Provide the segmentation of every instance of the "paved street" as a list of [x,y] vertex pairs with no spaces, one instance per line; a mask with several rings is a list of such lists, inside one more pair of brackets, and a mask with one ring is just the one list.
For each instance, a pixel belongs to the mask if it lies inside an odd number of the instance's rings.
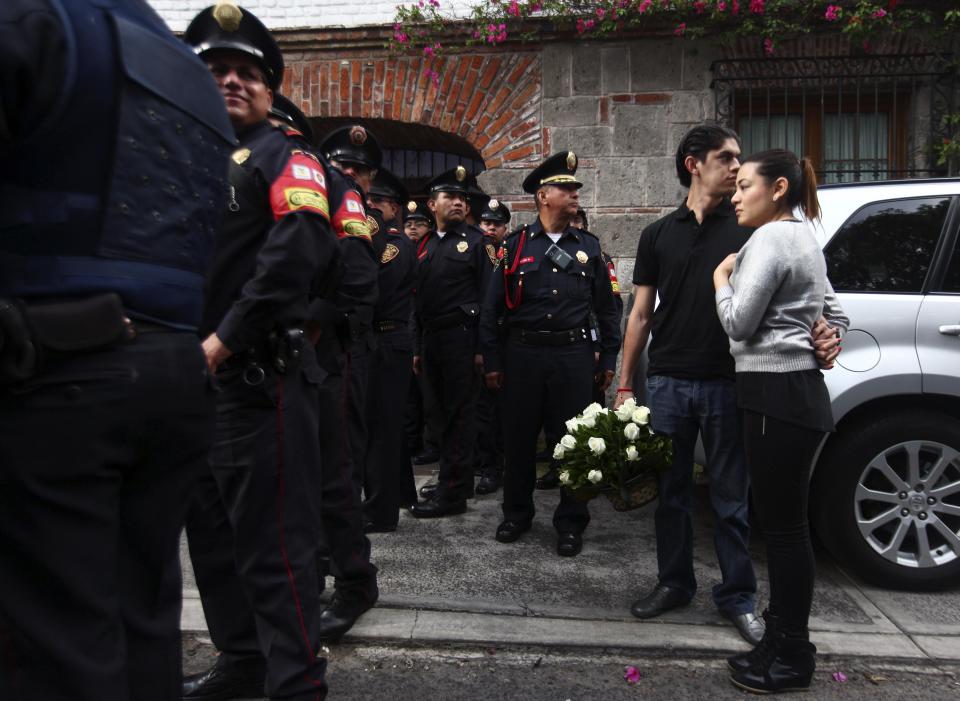
[[[695,565],[701,589],[691,605],[653,621],[639,622],[629,614],[629,603],[655,583],[656,564],[651,505],[630,513],[617,513],[602,499],[591,503],[592,518],[582,555],[568,560],[556,557],[550,515],[558,492],[537,492],[538,516],[532,531],[514,545],[497,544],[492,536],[499,519],[499,495],[477,498],[464,516],[421,522],[403,513],[397,533],[373,535],[373,557],[380,569],[381,604],[365,615],[341,645],[329,650],[331,699],[400,698],[429,693],[434,698],[614,699],[628,698],[743,698],[727,683],[722,658],[747,646],[714,610],[709,591],[717,576],[704,489],[700,491]],[[878,590],[855,581],[821,554],[810,635],[822,654],[814,690],[816,698],[960,698],[960,591],[918,594]],[[189,565],[185,563],[185,667],[189,671],[205,667],[212,655]],[[755,539],[754,553],[760,585],[760,609],[767,593],[762,541]],[[623,667],[632,664],[644,674],[635,688],[622,680]],[[848,682],[834,682],[834,671],[846,673]]]

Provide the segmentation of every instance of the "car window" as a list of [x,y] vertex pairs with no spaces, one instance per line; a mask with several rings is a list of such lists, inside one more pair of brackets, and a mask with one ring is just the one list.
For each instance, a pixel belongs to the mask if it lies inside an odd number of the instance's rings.
[[856,212],[843,224],[824,250],[831,282],[837,291],[883,292],[920,292],[949,208],[950,197],[930,197],[886,201],[867,205]]
[[960,236],[958,236],[944,280],[941,290],[947,292],[960,293]]

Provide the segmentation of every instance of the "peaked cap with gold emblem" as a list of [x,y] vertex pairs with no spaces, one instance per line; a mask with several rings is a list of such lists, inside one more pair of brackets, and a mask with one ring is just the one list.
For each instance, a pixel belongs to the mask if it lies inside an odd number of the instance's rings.
[[491,198],[481,213],[479,219],[482,221],[491,221],[503,224],[509,223],[511,219],[511,212],[505,204],[494,198]]
[[464,166],[460,165],[436,176],[427,183],[427,189],[431,196],[437,192],[458,193],[466,196],[471,194],[475,190],[479,190],[474,176],[468,172]]
[[330,160],[359,164],[374,169],[380,169],[382,161],[382,152],[377,137],[369,130],[362,126],[354,124],[335,129],[326,136],[320,145],[319,150]]
[[283,79],[284,61],[278,44],[268,29],[255,15],[231,2],[220,2],[203,10],[191,21],[184,34],[184,40],[193,47],[195,53],[201,57],[208,52],[218,50],[238,51],[253,57],[264,71],[269,87],[276,92]]
[[555,185],[572,186],[578,188],[582,187],[582,183],[574,177],[577,169],[578,163],[576,155],[571,151],[564,151],[553,154],[545,160],[527,176],[523,182],[523,191],[534,195],[540,188],[547,185]]
[[434,224],[434,218],[425,203],[418,203],[411,199],[403,208],[403,221],[414,220],[420,220],[428,222],[432,227]]

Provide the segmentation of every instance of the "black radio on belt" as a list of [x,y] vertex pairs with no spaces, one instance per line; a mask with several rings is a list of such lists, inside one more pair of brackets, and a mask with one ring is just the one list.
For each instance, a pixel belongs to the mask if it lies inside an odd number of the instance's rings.
[[573,263],[573,257],[558,246],[557,244],[552,243],[545,253],[545,257],[549,260],[561,270],[566,271]]

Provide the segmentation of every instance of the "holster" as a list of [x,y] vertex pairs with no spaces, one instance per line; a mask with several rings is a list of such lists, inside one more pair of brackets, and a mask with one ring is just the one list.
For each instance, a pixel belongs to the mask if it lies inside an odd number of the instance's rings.
[[298,327],[289,329],[279,329],[272,332],[268,340],[269,358],[275,370],[280,374],[285,374],[299,367],[302,360],[302,354],[306,342],[304,331]]

